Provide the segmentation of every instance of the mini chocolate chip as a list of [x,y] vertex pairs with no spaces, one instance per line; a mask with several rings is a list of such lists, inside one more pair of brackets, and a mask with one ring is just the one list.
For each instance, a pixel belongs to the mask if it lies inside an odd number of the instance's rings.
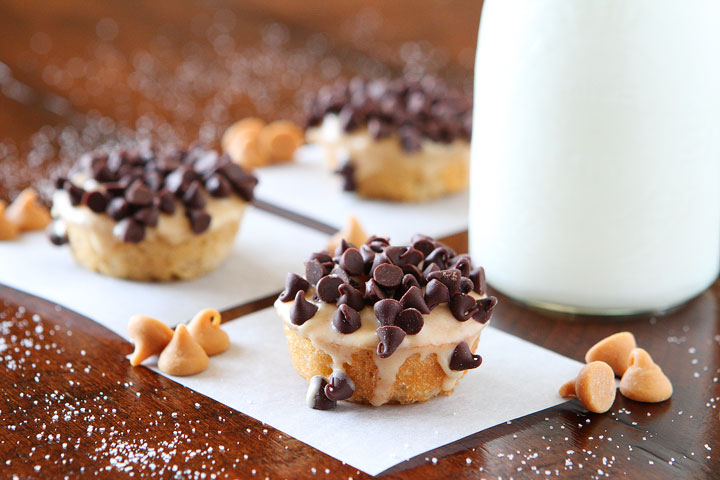
[[206,201],[202,192],[200,182],[196,181],[192,181],[183,195],[182,200],[186,207],[194,209],[203,209],[206,205]]
[[384,253],[390,261],[392,263],[399,266],[412,265],[417,265],[423,261],[424,255],[418,250],[411,247],[396,247],[392,246],[385,249]]
[[335,303],[340,296],[339,287],[343,282],[343,280],[337,276],[333,275],[328,275],[319,280],[317,284],[316,292],[319,299],[327,303]]
[[339,262],[340,266],[351,275],[361,275],[364,271],[364,263],[363,258],[360,252],[357,248],[351,247],[343,252]]
[[167,189],[163,189],[156,198],[156,203],[161,212],[171,215],[175,212],[176,207],[174,194]]
[[364,296],[366,303],[372,305],[381,300],[387,298],[387,295],[379,285],[371,278],[366,282],[365,287],[365,296]]
[[159,172],[155,171],[146,171],[143,176],[144,181],[149,188],[153,191],[158,191],[162,187],[164,180],[163,176]]
[[338,401],[346,400],[352,396],[355,390],[355,385],[353,380],[343,371],[334,371],[324,389],[326,397],[331,400]]
[[147,226],[152,227],[156,227],[158,223],[159,211],[157,207],[150,206],[152,207],[146,207],[139,210],[133,214],[133,218],[139,222]]
[[212,150],[208,150],[202,152],[198,158],[194,162],[193,167],[195,171],[201,174],[206,174],[217,168],[219,159],[216,151]]
[[327,382],[321,375],[316,375],[310,380],[306,397],[306,403],[310,408],[318,410],[327,410],[334,409],[337,405],[337,401],[328,399],[325,393],[325,387],[327,386]]
[[460,270],[462,276],[467,278],[470,274],[471,270],[471,263],[470,258],[466,255],[460,255],[453,258],[450,263],[450,268],[454,268]]
[[68,243],[69,241],[66,224],[62,221],[58,220],[54,220],[47,228],[46,233],[51,243],[57,246],[60,246]]
[[186,209],[186,215],[189,219],[191,228],[194,233],[198,234],[202,233],[208,229],[210,225],[211,221],[211,217],[208,212],[202,209]]
[[430,254],[426,256],[425,261],[425,265],[432,263],[436,264],[442,271],[447,268],[448,261],[451,255],[447,248],[443,246],[441,246],[434,249]]
[[246,201],[250,202],[253,198],[253,193],[255,186],[257,183],[257,178],[246,172],[237,164],[230,162],[217,169],[230,183],[237,194]]
[[427,285],[424,298],[427,305],[431,310],[441,303],[450,301],[450,295],[447,286],[440,282],[439,280],[433,279]]
[[424,325],[424,320],[422,314],[418,309],[412,308],[406,308],[399,313],[394,324],[402,329],[407,335],[414,335],[420,332]]
[[406,309],[411,308],[416,309],[423,314],[427,314],[431,312],[425,301],[423,297],[423,294],[419,286],[411,286],[405,293],[402,297],[400,301],[402,307]]
[[418,279],[413,275],[408,273],[403,276],[402,285],[403,289],[406,291],[412,287],[414,286],[419,288],[420,286]]
[[355,283],[344,269],[339,266],[336,266],[331,270],[330,275],[334,275],[341,279],[343,283],[346,283],[351,284]]
[[321,263],[333,263],[333,259],[331,255],[326,251],[321,251],[323,252],[316,252],[312,254],[308,260],[316,260]]
[[[383,263],[379,265],[374,269],[373,278],[381,287],[392,288],[399,286],[401,284],[403,276],[403,272],[401,268],[395,265]],[[380,256],[376,256],[377,259]]]
[[207,179],[205,183],[205,187],[209,194],[214,197],[219,198],[225,198],[229,196],[232,192],[232,188],[229,182],[225,178],[218,174],[214,174]]
[[370,247],[366,245],[362,245],[359,250],[363,259],[364,265],[364,272],[368,272],[372,267],[375,255],[375,253]]
[[355,191],[357,187],[355,176],[355,168],[350,158],[348,157],[341,162],[341,166],[333,172],[339,175],[343,178],[343,191]]
[[319,280],[328,274],[330,272],[319,261],[315,260],[311,260],[305,263],[305,276],[311,285],[315,286]]
[[165,179],[164,186],[176,196],[181,196],[189,186],[192,181],[196,178],[196,174],[188,166],[181,166],[170,173]]
[[371,276],[373,275],[375,270],[379,265],[384,264],[389,264],[389,260],[388,259],[384,253],[376,253],[374,257],[372,266],[371,267],[369,272]]
[[91,192],[85,192],[82,198],[81,203],[86,206],[91,210],[96,213],[103,213],[107,207],[108,203],[108,199],[102,192],[98,191],[93,191]]
[[404,126],[398,129],[397,133],[400,139],[400,143],[403,150],[407,153],[412,153],[420,151],[422,148],[422,137],[416,128],[411,126]]
[[54,184],[55,188],[59,190],[64,188],[65,184],[68,180],[64,177],[57,177],[54,182]]
[[131,218],[125,218],[116,225],[113,230],[114,234],[127,243],[139,243],[145,238],[145,228],[142,224]]
[[101,183],[112,181],[114,178],[113,174],[106,164],[104,164],[99,166],[92,171],[92,178]]
[[474,290],[474,286],[473,281],[466,277],[462,277],[460,280],[459,292],[461,293],[468,294]]
[[153,200],[153,193],[141,180],[135,180],[128,188],[125,193],[126,200],[131,204],[137,206],[147,206],[151,204]]
[[426,258],[436,247],[436,243],[429,237],[421,236],[417,236],[413,238],[413,242],[412,247],[420,251]]
[[427,281],[429,275],[434,272],[440,271],[440,266],[439,268],[436,264],[432,263],[432,264],[427,265],[423,272],[423,276]]
[[108,204],[106,208],[106,213],[113,219],[117,221],[121,220],[129,215],[131,210],[128,202],[122,197],[116,197],[111,200]]
[[358,330],[361,326],[361,319],[357,310],[345,304],[339,306],[333,316],[333,326],[338,333],[346,334],[350,334]]
[[305,291],[301,290],[296,293],[294,302],[290,311],[290,318],[292,324],[300,326],[308,320],[314,316],[318,309],[317,306],[307,301],[305,297]]
[[449,307],[454,317],[459,321],[464,322],[477,313],[478,310],[476,301],[472,296],[460,293],[458,293],[450,296]]
[[342,238],[338,244],[335,250],[334,254],[336,257],[340,257],[347,249],[352,248],[356,248],[354,244],[351,243],[346,241],[346,239]]
[[375,139],[377,140],[389,137],[392,131],[390,124],[376,117],[375,117],[368,120],[368,124],[367,126],[369,134]]
[[399,301],[392,299],[381,299],[374,304],[373,311],[380,325],[393,325],[398,315],[403,309],[403,307]]
[[308,281],[296,274],[292,273],[288,273],[286,277],[285,285],[285,289],[281,294],[279,298],[281,302],[287,302],[292,301],[295,297],[298,291],[302,290],[306,291],[311,287]]
[[338,306],[345,304],[359,311],[363,309],[365,304],[362,293],[351,285],[343,282],[338,288],[340,296],[337,301]]
[[435,279],[439,280],[441,282],[447,286],[451,296],[458,292],[460,287],[460,279],[462,278],[459,270],[455,269],[447,269],[433,272],[426,276],[428,281]]
[[364,243],[371,248],[374,252],[378,253],[382,252],[385,248],[389,246],[389,241],[386,237],[372,236]]
[[115,197],[120,196],[124,196],[125,188],[120,183],[116,182],[112,182],[108,183],[105,183],[102,185],[109,196]]
[[378,356],[382,358],[386,358],[392,355],[397,349],[405,338],[406,334],[401,328],[393,325],[386,325],[378,328],[376,331],[379,341],[377,352]]
[[77,206],[81,204],[84,193],[84,190],[78,187],[71,182],[67,180],[64,185],[64,190],[68,193],[71,205],[73,206]]
[[476,355],[471,352],[470,348],[466,342],[460,342],[455,348],[450,359],[449,366],[451,370],[459,371],[477,368],[482,364],[482,358],[480,355]]
[[473,282],[474,287],[474,291],[480,295],[485,295],[487,288],[485,272],[483,267],[478,267],[470,273],[469,277]]
[[473,315],[473,319],[481,323],[486,323],[490,318],[493,310],[497,303],[497,298],[493,296],[488,297],[477,300],[477,312]]
[[414,265],[403,265],[402,268],[403,272],[405,275],[409,274],[415,278],[421,287],[427,283],[422,273],[418,267]]

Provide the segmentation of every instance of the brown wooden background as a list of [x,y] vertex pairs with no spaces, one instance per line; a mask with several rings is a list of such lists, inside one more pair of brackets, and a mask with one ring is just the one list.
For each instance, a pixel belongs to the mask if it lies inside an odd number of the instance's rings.
[[[46,189],[49,174],[67,167],[78,152],[112,136],[132,136],[134,130],[185,141],[200,138],[212,144],[232,120],[245,115],[299,119],[304,95],[340,75],[391,75],[405,71],[432,72],[469,91],[472,87],[472,66],[481,2],[444,0],[293,2],[285,0],[138,2],[96,2],[77,0],[48,3],[5,0],[0,3],[0,198],[9,199],[28,183]],[[127,342],[85,318],[0,285],[0,477],[54,478],[140,476],[163,478],[363,478],[367,476],[271,428],[141,368],[131,368],[123,358],[132,348]],[[492,322],[500,328],[579,360],[594,341],[621,328],[631,330],[672,379],[676,392],[670,401],[657,405],[639,404],[619,397],[610,414],[589,414],[576,401],[493,428],[408,462],[387,473],[387,478],[714,478],[718,469],[720,344],[718,284],[671,315],[615,319],[580,318],[530,311],[503,297]],[[226,321],[270,304],[271,298],[225,312]],[[462,250],[468,239],[460,234],[448,240]]]

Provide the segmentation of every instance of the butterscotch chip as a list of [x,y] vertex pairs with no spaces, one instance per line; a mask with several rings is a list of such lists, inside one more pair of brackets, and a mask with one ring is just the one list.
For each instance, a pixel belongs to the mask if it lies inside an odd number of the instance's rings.
[[130,318],[128,328],[130,337],[135,343],[135,349],[131,357],[130,362],[132,366],[137,366],[150,356],[160,354],[173,337],[173,333],[172,329],[162,322],[146,315],[135,315]]
[[226,129],[221,140],[221,145],[224,151],[229,151],[230,146],[237,137],[238,136],[257,136],[262,129],[267,124],[261,119],[253,117],[248,117],[236,122]]
[[208,356],[216,355],[223,352],[229,348],[230,342],[228,335],[220,326],[221,320],[221,315],[217,310],[211,309],[204,309],[194,316],[188,325],[188,330],[193,337],[205,351]]
[[11,240],[17,237],[19,230],[18,226],[13,222],[7,219],[5,212],[6,212],[6,206],[4,202],[0,201],[0,241],[7,240]]
[[357,246],[359,246],[365,243],[369,237],[360,224],[358,220],[354,215],[350,215],[347,219],[347,222],[344,228],[331,237],[327,247],[330,252],[334,252],[337,246],[342,239]]
[[622,377],[620,384],[620,393],[629,399],[641,402],[653,403],[662,402],[670,398],[673,392],[673,388],[671,382],[658,365],[654,363],[650,355],[644,349],[636,348],[631,351],[629,366]]
[[614,374],[612,368],[606,363],[599,361],[595,361],[585,365],[580,372],[574,381],[567,382],[560,388],[559,393],[562,397],[576,396],[585,407],[590,411],[596,413],[603,413],[609,410],[613,405],[616,395],[616,388]]
[[7,209],[6,214],[7,219],[16,224],[19,229],[23,231],[42,230],[50,223],[51,217],[48,209],[38,201],[38,194],[34,189],[29,188],[22,191],[10,205]]
[[257,118],[247,118],[237,122],[228,128],[223,136],[221,143],[223,148],[229,155],[234,162],[246,168],[250,169],[267,165],[270,163],[269,157],[261,153],[258,141],[258,137],[265,124],[265,122]]
[[185,325],[181,324],[175,330],[175,332],[170,342],[161,353],[158,362],[158,368],[165,373],[176,376],[184,376],[197,374],[207,369],[209,362],[209,358],[205,351],[190,333]]
[[259,132],[258,139],[258,144],[259,150],[262,156],[270,159],[270,163],[280,163],[292,161],[295,152],[304,142],[304,136],[302,130],[292,122],[283,120],[278,120],[267,125]]
[[634,335],[630,332],[625,331],[613,334],[603,339],[591,347],[587,352],[585,356],[586,363],[597,361],[602,361],[610,365],[616,376],[622,376],[628,368],[630,358],[630,353],[636,346],[636,341]]

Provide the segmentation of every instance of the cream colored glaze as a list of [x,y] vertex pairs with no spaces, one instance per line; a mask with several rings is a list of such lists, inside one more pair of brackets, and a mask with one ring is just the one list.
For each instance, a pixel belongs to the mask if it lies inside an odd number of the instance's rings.
[[[72,206],[67,192],[58,189],[53,195],[52,216],[67,223],[72,223],[80,225],[92,225],[94,231],[103,237],[115,237],[117,242],[122,241],[116,236],[115,227],[119,224],[105,214],[97,214],[84,205]],[[178,244],[197,234],[191,231],[189,222],[185,215],[185,209],[181,202],[175,199],[176,205],[175,213],[171,215],[160,213],[157,227],[150,227],[146,229],[145,239],[152,241],[159,238],[172,244]],[[206,196],[207,203],[205,208],[211,217],[211,222],[207,232],[221,227],[229,222],[240,222],[247,204],[237,196],[232,196],[220,199]],[[84,190],[89,191],[102,189],[100,185],[92,179],[82,181],[73,177],[74,183],[83,185]],[[99,238],[93,238],[100,243]],[[96,245],[100,251],[100,245]]]
[[[455,319],[448,307],[447,303],[443,303],[423,317],[425,323],[421,331],[415,335],[406,335],[399,348],[388,358],[380,358],[376,353],[373,357],[378,370],[378,377],[371,402],[375,406],[387,403],[399,370],[409,357],[419,353],[422,358],[434,353],[446,376],[442,388],[445,392],[452,390],[464,372],[451,370],[449,364],[451,356],[458,343],[465,341],[471,346],[475,343],[488,323],[482,324],[471,319],[462,323]],[[283,302],[276,300],[275,307],[285,323],[310,340],[314,346],[328,354],[332,359],[332,370],[343,370],[343,363],[352,364],[352,355],[357,352],[369,349],[375,351],[378,341],[376,330],[379,326],[372,307],[366,307],[360,312],[361,328],[350,334],[342,334],[336,331],[332,324],[332,317],[337,309],[336,305],[313,300],[314,289],[310,289],[305,299],[319,307],[317,313],[301,326],[294,325],[290,320],[290,311],[294,302]],[[483,298],[473,292],[474,298]]]

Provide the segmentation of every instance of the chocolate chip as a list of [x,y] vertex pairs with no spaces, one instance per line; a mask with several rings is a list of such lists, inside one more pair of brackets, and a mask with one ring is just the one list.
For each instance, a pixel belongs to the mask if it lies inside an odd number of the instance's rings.
[[351,247],[344,251],[339,262],[340,266],[351,275],[359,275],[363,273],[365,265],[364,264],[363,258],[360,252],[357,248]]
[[361,326],[361,319],[357,310],[346,304],[343,304],[338,307],[333,316],[333,326],[338,333],[346,334],[350,334],[358,330]]
[[467,294],[474,290],[474,286],[473,282],[469,278],[463,277],[460,279],[459,292],[462,293]]
[[315,286],[319,280],[328,274],[330,272],[319,261],[315,260],[311,260],[305,263],[305,276],[311,285]]
[[114,197],[123,196],[126,188],[118,182],[109,182],[102,185],[108,195]]
[[[331,264],[333,263],[333,259],[331,255],[326,251],[321,251],[323,252],[316,252],[311,255],[309,259],[310,260],[316,260],[321,263],[324,264],[330,263]],[[332,266],[329,267],[332,268]]]
[[317,306],[307,301],[305,297],[305,291],[301,290],[296,293],[294,302],[290,311],[290,319],[292,324],[300,326],[308,320],[314,316],[318,309]]
[[193,167],[195,171],[201,174],[205,174],[210,172],[215,169],[218,165],[218,154],[213,150],[209,150],[201,152],[194,162]]
[[141,180],[135,180],[128,188],[125,193],[126,200],[131,204],[137,206],[147,206],[151,204],[153,200],[153,193]]
[[380,358],[386,358],[392,355],[397,349],[405,338],[406,334],[401,328],[393,325],[380,326],[376,331],[379,341],[377,349],[377,353]]
[[387,295],[383,289],[371,278],[366,282],[365,287],[365,299],[366,303],[372,305],[381,300],[387,298]]
[[143,178],[146,185],[153,191],[158,191],[162,186],[164,182],[164,178],[163,178],[162,174],[156,171],[148,171],[144,173]]
[[385,254],[383,253],[376,253],[373,259],[373,262],[369,272],[371,276],[373,275],[376,268],[380,265],[385,264],[389,264],[389,260]]
[[406,308],[399,313],[394,324],[399,327],[408,335],[414,335],[419,333],[424,326],[424,322],[422,314],[418,309],[412,308]]
[[355,191],[357,187],[355,176],[355,168],[350,158],[345,158],[341,163],[339,168],[333,172],[339,175],[343,178],[343,191]]
[[185,166],[181,166],[170,173],[165,179],[164,186],[171,192],[177,196],[181,196],[189,186],[192,181],[196,179],[196,174],[189,168]]
[[460,287],[460,279],[462,278],[459,270],[455,269],[447,269],[433,272],[426,276],[428,281],[436,279],[447,286],[451,296],[458,292]]
[[473,315],[473,319],[481,323],[486,323],[490,318],[493,310],[497,303],[497,298],[493,296],[488,297],[477,300],[477,312]]
[[430,254],[425,257],[425,265],[432,263],[436,264],[442,271],[447,268],[448,261],[451,256],[449,250],[443,246],[441,246],[434,249]]
[[91,210],[96,213],[104,213],[107,207],[108,203],[108,199],[102,192],[98,191],[93,191],[91,192],[85,192],[82,198],[81,203],[86,206]]
[[450,268],[454,268],[460,270],[462,276],[467,278],[470,274],[471,270],[471,263],[470,258],[466,255],[459,255],[450,260]]
[[403,307],[399,301],[392,299],[381,299],[374,304],[373,311],[380,325],[394,325],[397,317],[403,309]]
[[340,257],[348,248],[356,248],[354,247],[356,246],[351,243],[346,241],[346,239],[342,238],[341,238],[337,246],[336,247],[334,254],[336,257]]
[[114,234],[125,242],[130,243],[139,243],[145,238],[145,228],[142,224],[131,218],[125,218],[116,225],[113,230]]
[[156,198],[156,203],[161,212],[171,215],[175,212],[176,207],[175,200],[173,193],[166,189],[162,190]]
[[420,251],[426,257],[436,248],[436,244],[431,238],[422,236],[415,236],[413,242],[412,247]]
[[352,379],[343,371],[334,371],[324,389],[325,396],[330,400],[339,401],[345,400],[351,397],[355,390],[355,385]]
[[477,308],[476,301],[472,296],[460,293],[458,293],[451,296],[449,304],[450,309],[454,317],[459,321],[464,322],[477,313]]
[[391,124],[380,119],[375,117],[368,120],[368,132],[373,138],[377,140],[389,137],[392,133],[392,129]]
[[183,195],[182,200],[186,207],[193,209],[203,209],[206,205],[206,201],[202,192],[200,182],[194,181],[190,183],[187,189]]
[[69,241],[66,224],[59,220],[55,220],[46,228],[46,233],[51,243],[57,246],[61,246],[68,243]]
[[364,265],[364,271],[369,271],[372,267],[375,255],[375,253],[370,247],[366,245],[362,245],[359,250],[363,259]]
[[299,290],[306,291],[311,287],[308,281],[296,274],[292,273],[288,273],[286,277],[285,285],[285,289],[281,294],[279,298],[281,302],[287,302],[292,301],[295,297]]
[[403,150],[407,153],[414,153],[420,151],[422,148],[422,137],[416,128],[411,126],[404,126],[398,129],[397,133],[400,139],[400,143]]
[[339,287],[343,282],[343,280],[337,276],[333,275],[328,275],[319,280],[317,284],[317,295],[319,299],[327,303],[335,303],[340,296]]
[[424,270],[423,272],[423,276],[427,281],[429,275],[434,272],[440,271],[440,266],[439,268],[436,264],[432,263],[433,264],[429,264]]
[[389,246],[389,240],[384,237],[374,236],[374,235],[367,239],[365,244],[369,247],[375,252],[378,253],[382,252],[385,248]]
[[325,395],[325,388],[328,383],[322,376],[316,375],[310,380],[306,397],[306,403],[310,408],[318,410],[327,410],[334,409],[337,405],[337,401],[331,400]]
[[385,248],[384,253],[390,262],[398,266],[413,265],[417,265],[424,260],[424,255],[418,250],[411,247],[396,247],[392,246]]
[[231,162],[224,165],[218,169],[218,172],[222,174],[229,182],[237,194],[246,201],[250,202],[253,198],[254,187],[257,183],[257,178],[249,174],[236,164]]
[[441,303],[450,301],[450,296],[448,288],[437,279],[432,279],[427,285],[424,298],[427,305],[431,310]]
[[358,290],[349,284],[343,283],[338,288],[340,296],[337,301],[338,306],[345,304],[359,311],[363,309],[365,304],[363,294]]
[[[373,278],[381,287],[392,288],[399,286],[401,284],[403,276],[403,272],[401,268],[395,265],[383,263],[379,265],[374,269]],[[376,256],[377,259],[380,256]]]
[[483,267],[478,267],[470,273],[469,278],[473,281],[474,287],[474,291],[480,295],[485,295],[487,288],[485,272]]
[[207,179],[205,183],[205,187],[209,194],[214,197],[219,198],[225,198],[229,196],[232,192],[232,188],[229,182],[225,178],[218,174],[214,174]]
[[482,364],[482,357],[471,352],[470,348],[466,342],[460,342],[455,348],[450,359],[449,366],[451,370],[459,371],[477,368]]
[[211,217],[208,212],[202,209],[187,209],[186,214],[189,220],[192,231],[197,234],[203,233],[205,231],[209,228],[211,221]]
[[411,308],[416,309],[423,314],[427,314],[431,312],[425,301],[421,289],[417,286],[411,286],[405,293],[402,297],[400,301],[402,307],[406,309]]
[[54,182],[54,185],[56,189],[61,190],[59,189],[64,189],[65,184],[68,180],[64,177],[57,177]]
[[118,221],[126,217],[130,214],[131,209],[129,203],[122,197],[118,197],[112,199],[108,204],[106,208],[106,213],[114,220]]
[[139,222],[147,226],[152,227],[156,227],[158,223],[159,211],[157,207],[149,206],[151,207],[146,207],[139,210],[133,214],[133,218]]
[[407,292],[412,286],[420,288],[420,284],[418,280],[414,275],[410,274],[404,274],[402,282],[402,286],[403,290]]
[[68,193],[71,205],[73,206],[77,206],[81,204],[84,193],[84,190],[78,187],[71,182],[70,181],[66,181],[63,188]]

